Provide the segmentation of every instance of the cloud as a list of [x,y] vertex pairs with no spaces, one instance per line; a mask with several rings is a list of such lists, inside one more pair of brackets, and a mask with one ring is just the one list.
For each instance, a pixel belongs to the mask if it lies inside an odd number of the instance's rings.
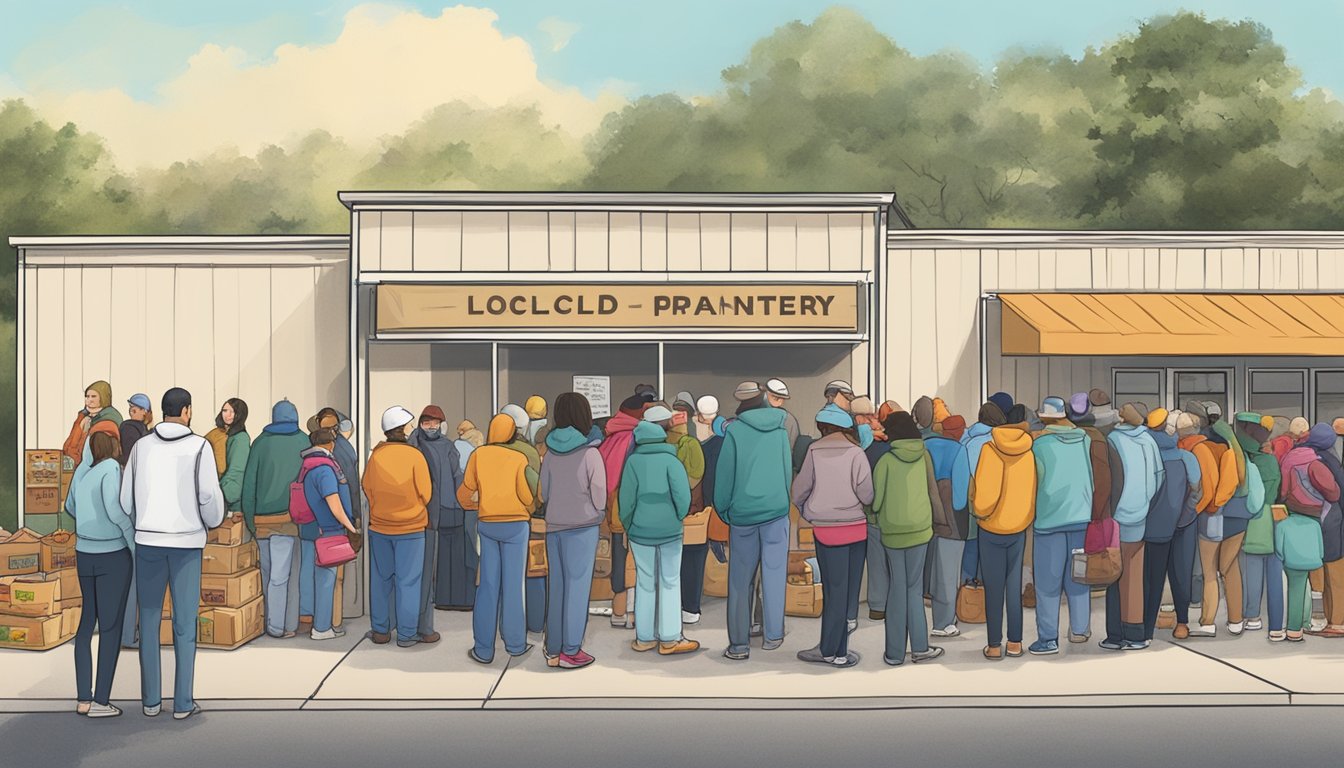
[[496,26],[498,16],[490,9],[456,6],[433,18],[385,5],[369,4],[348,11],[340,34],[332,43],[306,46],[283,44],[261,62],[241,48],[206,44],[187,59],[184,72],[159,85],[153,99],[137,99],[119,87],[66,91],[43,88],[30,91],[38,107],[53,120],[73,120],[84,129],[104,135],[123,166],[161,165],[229,146],[250,153],[269,143],[285,143],[313,129],[324,129],[358,147],[374,145],[381,137],[401,132],[435,106],[455,100],[486,109],[517,105],[537,106],[545,121],[580,136],[596,128],[604,115],[623,104],[621,95],[607,90],[590,99],[574,88],[541,82],[531,47],[522,38],[505,36]]
[[551,42],[551,52],[557,52],[565,48],[574,36],[580,29],[580,25],[553,17],[549,17],[538,23],[538,29],[546,35]]

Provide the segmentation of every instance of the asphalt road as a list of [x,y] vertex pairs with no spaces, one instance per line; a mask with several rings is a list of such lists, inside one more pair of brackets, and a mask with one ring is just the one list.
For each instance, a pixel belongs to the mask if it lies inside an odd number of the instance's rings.
[[179,724],[165,714],[150,720],[135,712],[110,720],[88,721],[67,713],[0,716],[0,765],[103,768],[169,766],[246,768],[275,765],[287,768],[347,766],[413,766],[647,768],[702,766],[854,766],[984,766],[1103,765],[1146,766],[1339,765],[1344,707],[1274,707],[1066,709],[964,709],[853,711],[600,711],[528,712],[476,711],[208,712]]

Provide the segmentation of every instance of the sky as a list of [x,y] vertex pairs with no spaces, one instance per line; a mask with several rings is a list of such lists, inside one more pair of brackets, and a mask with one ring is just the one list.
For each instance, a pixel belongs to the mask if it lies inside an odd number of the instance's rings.
[[[606,112],[639,95],[672,91],[688,97],[717,90],[723,68],[742,61],[753,43],[791,20],[810,21],[833,3],[816,0],[683,0],[677,2],[482,0],[474,5],[448,6],[443,1],[253,0],[184,3],[177,0],[36,3],[28,0],[0,0],[0,98],[24,96],[55,122],[69,120],[105,135],[120,159],[131,165],[159,164],[230,143],[249,153],[265,142],[286,140],[311,127],[324,127],[356,143],[399,131],[435,104],[454,98],[488,106],[534,102],[548,119],[579,134],[592,129]],[[842,4],[858,11],[899,45],[918,55],[954,48],[986,64],[1013,47],[1077,54],[1133,31],[1145,18],[1186,9],[1234,20],[1251,18],[1267,26],[1311,85],[1344,95],[1344,56],[1339,51],[1338,32],[1344,28],[1344,0],[1187,0],[1128,0],[1112,3],[1042,0],[1012,3],[1001,0],[854,0]]]

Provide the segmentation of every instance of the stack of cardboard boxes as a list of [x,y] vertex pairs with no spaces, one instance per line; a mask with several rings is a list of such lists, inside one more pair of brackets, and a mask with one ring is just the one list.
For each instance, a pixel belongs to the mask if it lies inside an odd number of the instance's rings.
[[0,530],[0,647],[34,650],[46,650],[64,643],[74,635],[80,620],[82,603],[75,564],[75,539],[72,533],[60,530],[44,538],[27,528],[11,535]]
[[[63,466],[69,461],[59,450],[27,450],[25,454],[25,483],[24,506],[25,514],[32,515],[55,514],[59,512],[65,495],[68,491],[69,483]],[[63,488],[62,479],[67,479]]]
[[791,508],[791,523],[795,533],[796,548],[789,552],[785,609],[786,615],[801,617],[817,617],[821,615],[823,602],[822,597],[821,575],[815,557],[815,533],[812,525],[802,518],[797,508]]
[[[241,515],[234,515],[224,521],[223,525],[209,532],[202,559],[201,593],[196,622],[198,647],[233,650],[261,635],[264,629],[264,617],[261,575],[258,564],[258,551],[255,541],[245,541],[245,527]],[[160,628],[160,643],[169,645],[173,640],[171,617],[171,594],[166,592]]]

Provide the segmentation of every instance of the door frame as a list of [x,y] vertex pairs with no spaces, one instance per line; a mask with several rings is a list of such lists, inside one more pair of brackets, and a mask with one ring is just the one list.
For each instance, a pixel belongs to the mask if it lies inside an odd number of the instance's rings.
[[1245,390],[1239,393],[1237,389],[1236,367],[1200,366],[1181,366],[1179,367],[1165,367],[1165,375],[1166,397],[1169,409],[1177,409],[1181,408],[1181,403],[1176,402],[1177,392],[1175,381],[1176,377],[1179,373],[1192,373],[1215,372],[1222,373],[1226,376],[1227,388],[1227,411],[1223,415],[1224,421],[1230,421],[1232,414],[1241,409],[1243,402],[1237,398],[1240,393],[1244,398]]

